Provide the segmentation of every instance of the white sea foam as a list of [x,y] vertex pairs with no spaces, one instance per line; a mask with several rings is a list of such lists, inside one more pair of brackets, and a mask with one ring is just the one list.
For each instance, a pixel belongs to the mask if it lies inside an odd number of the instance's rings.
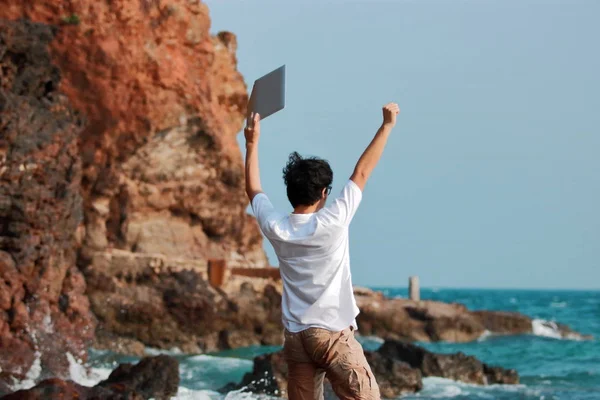
[[423,379],[423,391],[419,394],[431,398],[450,398],[458,396],[464,394],[461,388],[462,384],[458,382],[448,379],[436,377],[429,377]]
[[516,385],[493,385],[483,386],[454,381],[449,379],[437,377],[428,377],[423,379],[423,390],[417,394],[411,395],[407,395],[406,398],[411,399],[416,399],[421,397],[430,398],[451,398],[456,397],[465,398],[469,398],[474,395],[479,399],[497,399],[499,392],[508,392],[517,394],[536,395],[531,389],[522,384]]
[[170,349],[161,349],[150,347],[145,347],[145,353],[150,356],[155,356],[163,354],[168,355],[178,355],[185,354],[177,347],[173,347]]
[[45,315],[42,322],[42,326],[43,330],[47,333],[53,333],[54,331],[54,327],[52,321],[51,316],[49,313]]
[[553,321],[549,321],[541,319],[533,319],[532,322],[532,332],[534,335],[556,339],[563,339],[577,341],[583,341],[585,340],[580,334],[572,332],[573,333],[567,333],[563,336],[559,329],[557,324]]
[[487,330],[485,330],[480,336],[477,340],[479,342],[484,341],[488,338],[492,336],[494,334],[491,331]]
[[41,374],[42,369],[41,366],[41,354],[39,350],[39,346],[36,334],[29,329],[29,326],[26,326],[26,331],[29,332],[34,346],[35,351],[34,356],[34,360],[28,371],[27,371],[25,379],[21,381],[17,381],[13,379],[13,384],[10,386],[13,391],[24,389],[29,389],[36,385],[36,383]]
[[511,304],[517,304],[518,302],[517,298],[513,297],[511,297],[509,301],[510,301]]
[[534,335],[551,338],[558,339],[562,339],[562,336],[557,325],[554,321],[548,321],[541,319],[532,319],[532,331]]
[[178,393],[174,399],[181,400],[209,400],[212,398],[222,397],[218,393],[205,390],[195,390],[186,388],[180,386],[178,389]]
[[26,378],[24,380],[20,381],[13,380],[13,384],[9,385],[12,391],[16,391],[24,389],[29,389],[36,385],[38,379],[41,373],[41,353],[38,351],[36,351],[34,357],[34,361],[26,374]]
[[188,361],[210,362],[210,365],[214,367],[215,366],[220,370],[228,371],[234,369],[242,367],[249,368],[253,367],[253,361],[251,360],[229,357],[221,357],[206,355],[198,355],[187,358]]
[[108,368],[87,368],[82,364],[82,360],[76,358],[70,353],[66,354],[69,364],[69,371],[70,379],[79,384],[85,386],[93,386],[97,384],[101,381],[107,379],[112,370]]

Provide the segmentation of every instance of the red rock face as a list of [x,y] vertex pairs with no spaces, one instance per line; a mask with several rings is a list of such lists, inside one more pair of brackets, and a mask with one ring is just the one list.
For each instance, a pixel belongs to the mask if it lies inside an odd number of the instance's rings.
[[[236,69],[236,36],[225,32],[212,37],[207,6],[195,0],[118,0],[106,1],[42,0],[38,1],[4,0],[0,9],[0,20],[24,20],[45,23],[45,27],[29,25],[17,35],[3,24],[0,46],[15,47],[9,52],[0,52],[1,73],[0,168],[0,348],[0,383],[12,375],[21,380],[33,364],[40,348],[43,375],[64,376],[68,365],[66,353],[83,358],[95,327],[88,298],[101,299],[110,290],[112,274],[89,273],[91,261],[115,249],[144,257],[157,253],[186,265],[210,258],[226,258],[232,265],[261,266],[267,265],[257,224],[246,212],[242,159],[235,136],[241,130],[247,99],[245,82]],[[91,307],[100,317],[118,315],[120,305],[137,302],[133,292],[126,292],[125,297],[109,311],[106,304],[94,302]],[[115,324],[99,320],[106,329]]]
[[47,26],[23,22],[0,21],[0,174],[0,350],[0,382],[10,382],[10,378],[22,379],[29,373],[29,378],[42,378],[46,376],[64,376],[68,368],[67,352],[75,359],[85,359],[87,347],[93,338],[95,323],[90,310],[83,277],[75,265],[76,254],[75,231],[82,218],[82,201],[80,193],[81,169],[78,140],[83,125],[71,108],[67,99],[55,91],[59,81],[59,71],[50,61],[47,47],[53,36],[53,30]]
[[81,228],[83,251],[82,265],[86,264],[94,252],[114,248],[144,253],[149,252],[192,258],[231,258],[259,266],[266,265],[261,236],[254,220],[246,215],[247,200],[244,195],[242,160],[235,134],[241,130],[247,100],[246,87],[242,77],[236,70],[236,40],[234,35],[226,32],[211,37],[208,8],[199,1],[179,0],[49,1],[23,2],[19,0],[4,1],[0,17],[12,19],[23,17],[61,27],[52,43],[52,59],[59,67],[63,78],[59,88],[88,119],[80,143],[83,166],[82,191],[84,199],[85,229]]

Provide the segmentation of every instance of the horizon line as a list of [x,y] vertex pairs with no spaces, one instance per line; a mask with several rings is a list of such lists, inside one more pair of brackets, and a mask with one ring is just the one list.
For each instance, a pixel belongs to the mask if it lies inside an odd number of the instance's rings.
[[[422,286],[420,290],[490,290],[488,291],[497,290],[528,291],[567,291],[600,292],[600,288],[589,288],[547,287],[484,287],[486,286],[479,287],[471,286],[473,287],[431,286]],[[370,285],[365,285],[355,284],[352,286],[366,287],[370,289],[408,289],[408,285],[404,286],[392,286]]]

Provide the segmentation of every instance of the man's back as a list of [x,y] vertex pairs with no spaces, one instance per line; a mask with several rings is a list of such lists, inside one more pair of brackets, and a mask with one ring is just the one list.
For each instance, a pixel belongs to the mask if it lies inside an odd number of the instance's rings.
[[256,195],[251,203],[261,229],[272,245],[278,257],[283,283],[282,309],[284,326],[291,332],[298,332],[315,326],[333,331],[339,331],[351,326],[356,327],[355,318],[358,312],[353,293],[350,268],[348,228],[362,197],[362,191],[353,181],[349,180],[338,197],[328,206],[314,213],[304,214],[284,214],[276,211],[264,193]]

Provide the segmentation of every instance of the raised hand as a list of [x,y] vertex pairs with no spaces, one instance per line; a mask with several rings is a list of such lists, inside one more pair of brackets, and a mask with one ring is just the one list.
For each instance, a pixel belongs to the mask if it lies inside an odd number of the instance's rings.
[[396,122],[396,116],[400,113],[400,109],[397,103],[389,103],[384,106],[382,110],[383,112],[383,125],[387,125],[391,127],[395,126]]
[[244,130],[244,134],[247,145],[252,144],[257,144],[259,139],[260,133],[260,116],[258,113],[254,113],[249,115],[247,120],[247,124]]

